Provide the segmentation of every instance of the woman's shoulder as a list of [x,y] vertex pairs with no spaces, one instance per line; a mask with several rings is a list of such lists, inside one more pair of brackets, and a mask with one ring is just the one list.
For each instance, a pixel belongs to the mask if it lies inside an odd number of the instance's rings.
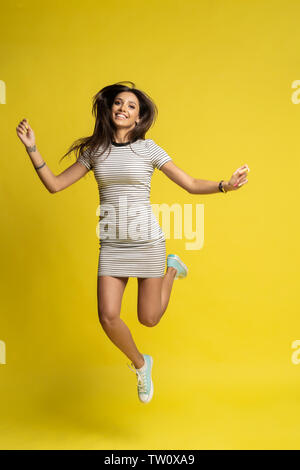
[[147,139],[140,139],[139,142],[141,142],[144,147],[148,148],[156,145],[156,144],[153,139],[149,138],[145,138]]
[[153,140],[148,138],[144,139],[141,138],[134,141],[129,145],[127,147],[133,146],[132,147],[132,148],[143,149],[148,150],[151,146],[155,145],[154,141]]

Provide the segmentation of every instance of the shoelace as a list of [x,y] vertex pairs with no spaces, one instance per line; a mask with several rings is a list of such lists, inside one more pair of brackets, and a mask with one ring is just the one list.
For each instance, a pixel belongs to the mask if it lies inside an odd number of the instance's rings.
[[141,393],[148,393],[147,386],[146,369],[142,372],[141,372],[134,368],[134,369],[131,368],[129,364],[127,364],[130,369],[134,372],[135,372],[138,378],[138,392]]

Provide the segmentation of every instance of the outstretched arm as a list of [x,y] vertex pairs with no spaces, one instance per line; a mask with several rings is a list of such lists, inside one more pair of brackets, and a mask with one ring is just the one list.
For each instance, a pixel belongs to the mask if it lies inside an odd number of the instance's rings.
[[28,123],[27,119],[23,119],[16,128],[17,134],[22,143],[23,143],[35,169],[40,179],[46,188],[51,193],[55,193],[68,187],[84,176],[89,171],[86,167],[77,161],[61,173],[59,175],[55,175],[45,163],[36,146],[34,131]]
[[[173,181],[191,194],[211,194],[220,192],[219,187],[219,182],[193,178],[176,165],[175,165],[173,161],[167,161],[161,168],[162,172]],[[225,192],[239,189],[243,184],[248,183],[247,174],[250,170],[247,164],[245,164],[234,172],[229,181],[223,181],[223,187]]]

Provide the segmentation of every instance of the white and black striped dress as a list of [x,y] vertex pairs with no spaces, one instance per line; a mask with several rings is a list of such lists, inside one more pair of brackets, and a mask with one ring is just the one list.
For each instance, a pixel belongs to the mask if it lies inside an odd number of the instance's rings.
[[165,236],[152,209],[150,201],[151,179],[155,168],[159,169],[168,161],[173,160],[164,150],[151,139],[140,139],[132,143],[120,143],[112,142],[110,153],[108,148],[101,156],[101,147],[91,158],[86,150],[79,156],[78,161],[93,172],[98,185],[100,209],[99,228],[99,251],[98,276],[137,277],[143,278],[164,276],[166,256]]

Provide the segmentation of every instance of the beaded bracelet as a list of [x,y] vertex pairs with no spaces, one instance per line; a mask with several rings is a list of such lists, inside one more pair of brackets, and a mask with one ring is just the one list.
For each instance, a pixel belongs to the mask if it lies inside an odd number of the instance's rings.
[[37,167],[35,167],[36,170],[40,169],[45,165],[46,165],[45,161],[41,166]]

